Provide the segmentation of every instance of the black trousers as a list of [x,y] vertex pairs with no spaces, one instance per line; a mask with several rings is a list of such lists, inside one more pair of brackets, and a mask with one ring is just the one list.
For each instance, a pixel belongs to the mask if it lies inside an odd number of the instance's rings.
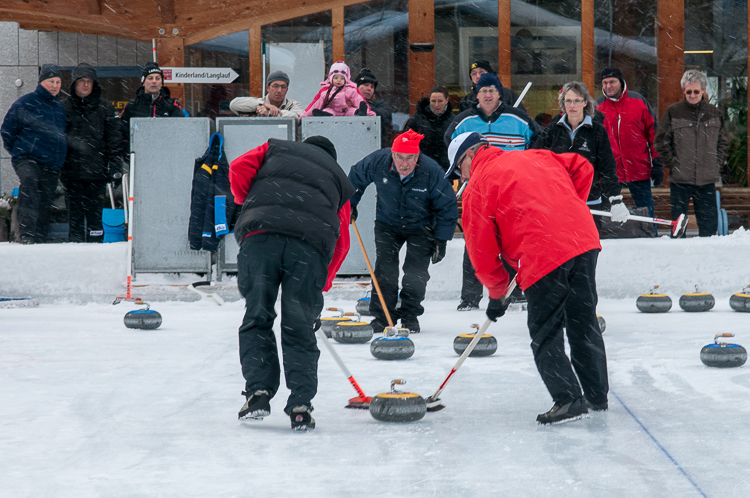
[[101,197],[106,188],[106,181],[71,180],[63,178],[63,183],[66,189],[69,227],[68,242],[103,242],[102,210]]
[[[596,316],[597,297],[595,275],[598,250],[592,250],[569,260],[525,290],[528,303],[528,326],[532,341],[531,346],[538,370],[551,396],[556,403],[567,403],[584,395],[590,402],[598,404],[607,401],[608,381],[605,347]],[[565,355],[563,329],[565,325],[570,349],[570,359]]]
[[[421,304],[424,299],[429,275],[428,269],[435,246],[435,241],[431,230],[426,228],[409,230],[396,228],[376,221],[375,226],[376,259],[374,272],[379,284],[385,303],[394,322],[399,318],[406,319],[415,318],[423,314],[424,310]],[[388,323],[376,290],[373,289],[369,310],[378,322]],[[399,294],[399,251],[405,243],[407,247],[403,268],[404,273]],[[401,306],[397,311],[396,307],[399,295],[401,299]]]
[[22,158],[13,165],[20,182],[17,209],[21,240],[42,243],[46,242],[49,228],[51,205],[54,200],[55,192],[60,174],[58,170],[51,170],[28,158]]
[[276,234],[259,234],[249,236],[242,242],[238,260],[238,287],[246,302],[246,311],[239,333],[240,362],[248,394],[258,390],[267,390],[272,398],[280,386],[280,368],[276,339],[272,329],[276,314],[274,307],[281,287],[281,344],[286,385],[291,391],[284,411],[288,414],[296,406],[305,405],[311,408],[311,401],[317,392],[317,368],[319,356],[313,324],[323,308],[322,291],[327,279],[327,263],[322,255],[310,245],[298,239]]
[[704,185],[694,185],[674,183],[670,183],[670,193],[671,215],[672,220],[676,220],[681,213],[687,215],[691,197],[692,199],[699,231],[699,236],[704,237],[715,235],[718,229],[718,208],[716,202],[715,186],[713,183]]
[[[483,296],[483,286],[475,274],[475,271],[469,257],[468,252],[465,247],[463,262],[463,274],[461,294],[461,302],[472,304],[478,306]],[[517,274],[516,270],[503,259],[503,265],[511,280]],[[518,286],[512,292],[511,297],[517,300],[521,300],[524,294]]]

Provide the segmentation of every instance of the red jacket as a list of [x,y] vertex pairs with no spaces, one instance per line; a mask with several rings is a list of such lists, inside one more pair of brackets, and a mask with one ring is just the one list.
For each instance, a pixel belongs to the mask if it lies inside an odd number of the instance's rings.
[[601,249],[598,232],[586,203],[593,176],[593,167],[586,159],[575,153],[556,154],[546,150],[533,150],[505,152],[495,147],[485,147],[478,150],[472,162],[470,180],[463,197],[463,227],[468,253],[479,280],[488,288],[490,297],[499,298],[505,295],[509,279],[500,259],[501,254],[518,272],[517,281],[519,286],[525,290],[553,270],[574,257],[594,249]]
[[[243,205],[253,181],[263,164],[269,145],[266,143],[249,151],[231,162],[229,173],[231,188],[236,203]],[[349,229],[351,210],[348,200],[341,209],[337,212],[340,225],[340,234],[337,240],[332,259],[328,267],[328,275],[326,284],[323,290],[325,292],[329,290],[336,275],[348,253],[350,246],[350,238]],[[262,232],[251,232],[249,236]]]
[[617,163],[617,176],[621,182],[631,182],[651,179],[652,157],[658,157],[654,144],[655,130],[654,119],[645,103],[639,99],[629,97],[626,84],[620,99],[607,98],[596,108],[607,117],[603,124],[608,133],[612,150]]

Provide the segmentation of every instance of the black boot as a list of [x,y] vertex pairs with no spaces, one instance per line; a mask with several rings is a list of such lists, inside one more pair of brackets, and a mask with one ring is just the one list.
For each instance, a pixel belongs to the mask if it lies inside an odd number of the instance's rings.
[[315,421],[310,414],[313,409],[304,405],[293,407],[290,415],[292,431],[307,431],[315,429]]
[[554,424],[572,421],[582,418],[588,414],[588,410],[582,398],[580,398],[564,404],[556,403],[548,412],[538,415],[537,422],[544,425]]
[[248,397],[246,392],[241,393],[247,396],[246,401],[239,413],[237,417],[241,420],[261,420],[270,414],[270,397],[268,391],[262,390],[258,390]]

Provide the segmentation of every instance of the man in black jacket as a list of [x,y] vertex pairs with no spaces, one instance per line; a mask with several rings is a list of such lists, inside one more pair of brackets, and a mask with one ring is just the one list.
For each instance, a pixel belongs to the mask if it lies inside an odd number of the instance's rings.
[[[376,260],[374,272],[393,321],[400,317],[402,326],[415,333],[420,331],[418,317],[425,311],[421,304],[424,299],[429,275],[428,269],[430,261],[437,264],[445,255],[447,241],[452,239],[458,216],[455,194],[450,183],[444,177],[444,172],[436,162],[419,151],[419,144],[423,136],[410,130],[395,138],[392,148],[373,152],[351,168],[348,178],[357,190],[352,199],[352,218],[356,220],[356,207],[368,185],[374,183],[377,190],[375,228]],[[389,325],[376,292],[374,288],[369,310],[374,315],[373,330],[379,332]],[[399,251],[405,243],[407,247],[401,291],[401,308],[396,309],[399,293]]]
[[119,180],[122,176],[120,150],[122,140],[120,130],[112,104],[101,96],[101,89],[94,68],[89,64],[81,63],[73,71],[69,97],[63,103],[68,119],[66,131],[67,145],[67,154],[61,178],[66,190],[68,200],[69,232],[68,241],[73,242],[103,242],[103,237],[101,195],[105,193],[106,182]]
[[391,108],[387,102],[381,99],[375,100],[374,95],[377,88],[378,82],[375,76],[369,68],[364,67],[355,78],[354,81],[357,86],[359,91],[365,99],[373,112],[377,115],[381,117],[381,149],[390,146],[393,129]]
[[143,69],[141,79],[142,85],[137,92],[135,98],[129,101],[121,113],[122,126],[123,156],[128,159],[130,151],[129,145],[130,121],[131,117],[186,117],[179,100],[170,97],[169,89],[163,87],[164,76],[162,71],[155,62],[147,62]]

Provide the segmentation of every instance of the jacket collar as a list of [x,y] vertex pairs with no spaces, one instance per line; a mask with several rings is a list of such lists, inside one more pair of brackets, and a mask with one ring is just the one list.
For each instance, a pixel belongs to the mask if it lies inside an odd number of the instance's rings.
[[627,84],[623,79],[624,86],[623,90],[619,98],[612,98],[608,97],[604,91],[603,89],[602,92],[606,99],[607,99],[613,102],[617,102],[626,98],[628,90],[627,85]]

